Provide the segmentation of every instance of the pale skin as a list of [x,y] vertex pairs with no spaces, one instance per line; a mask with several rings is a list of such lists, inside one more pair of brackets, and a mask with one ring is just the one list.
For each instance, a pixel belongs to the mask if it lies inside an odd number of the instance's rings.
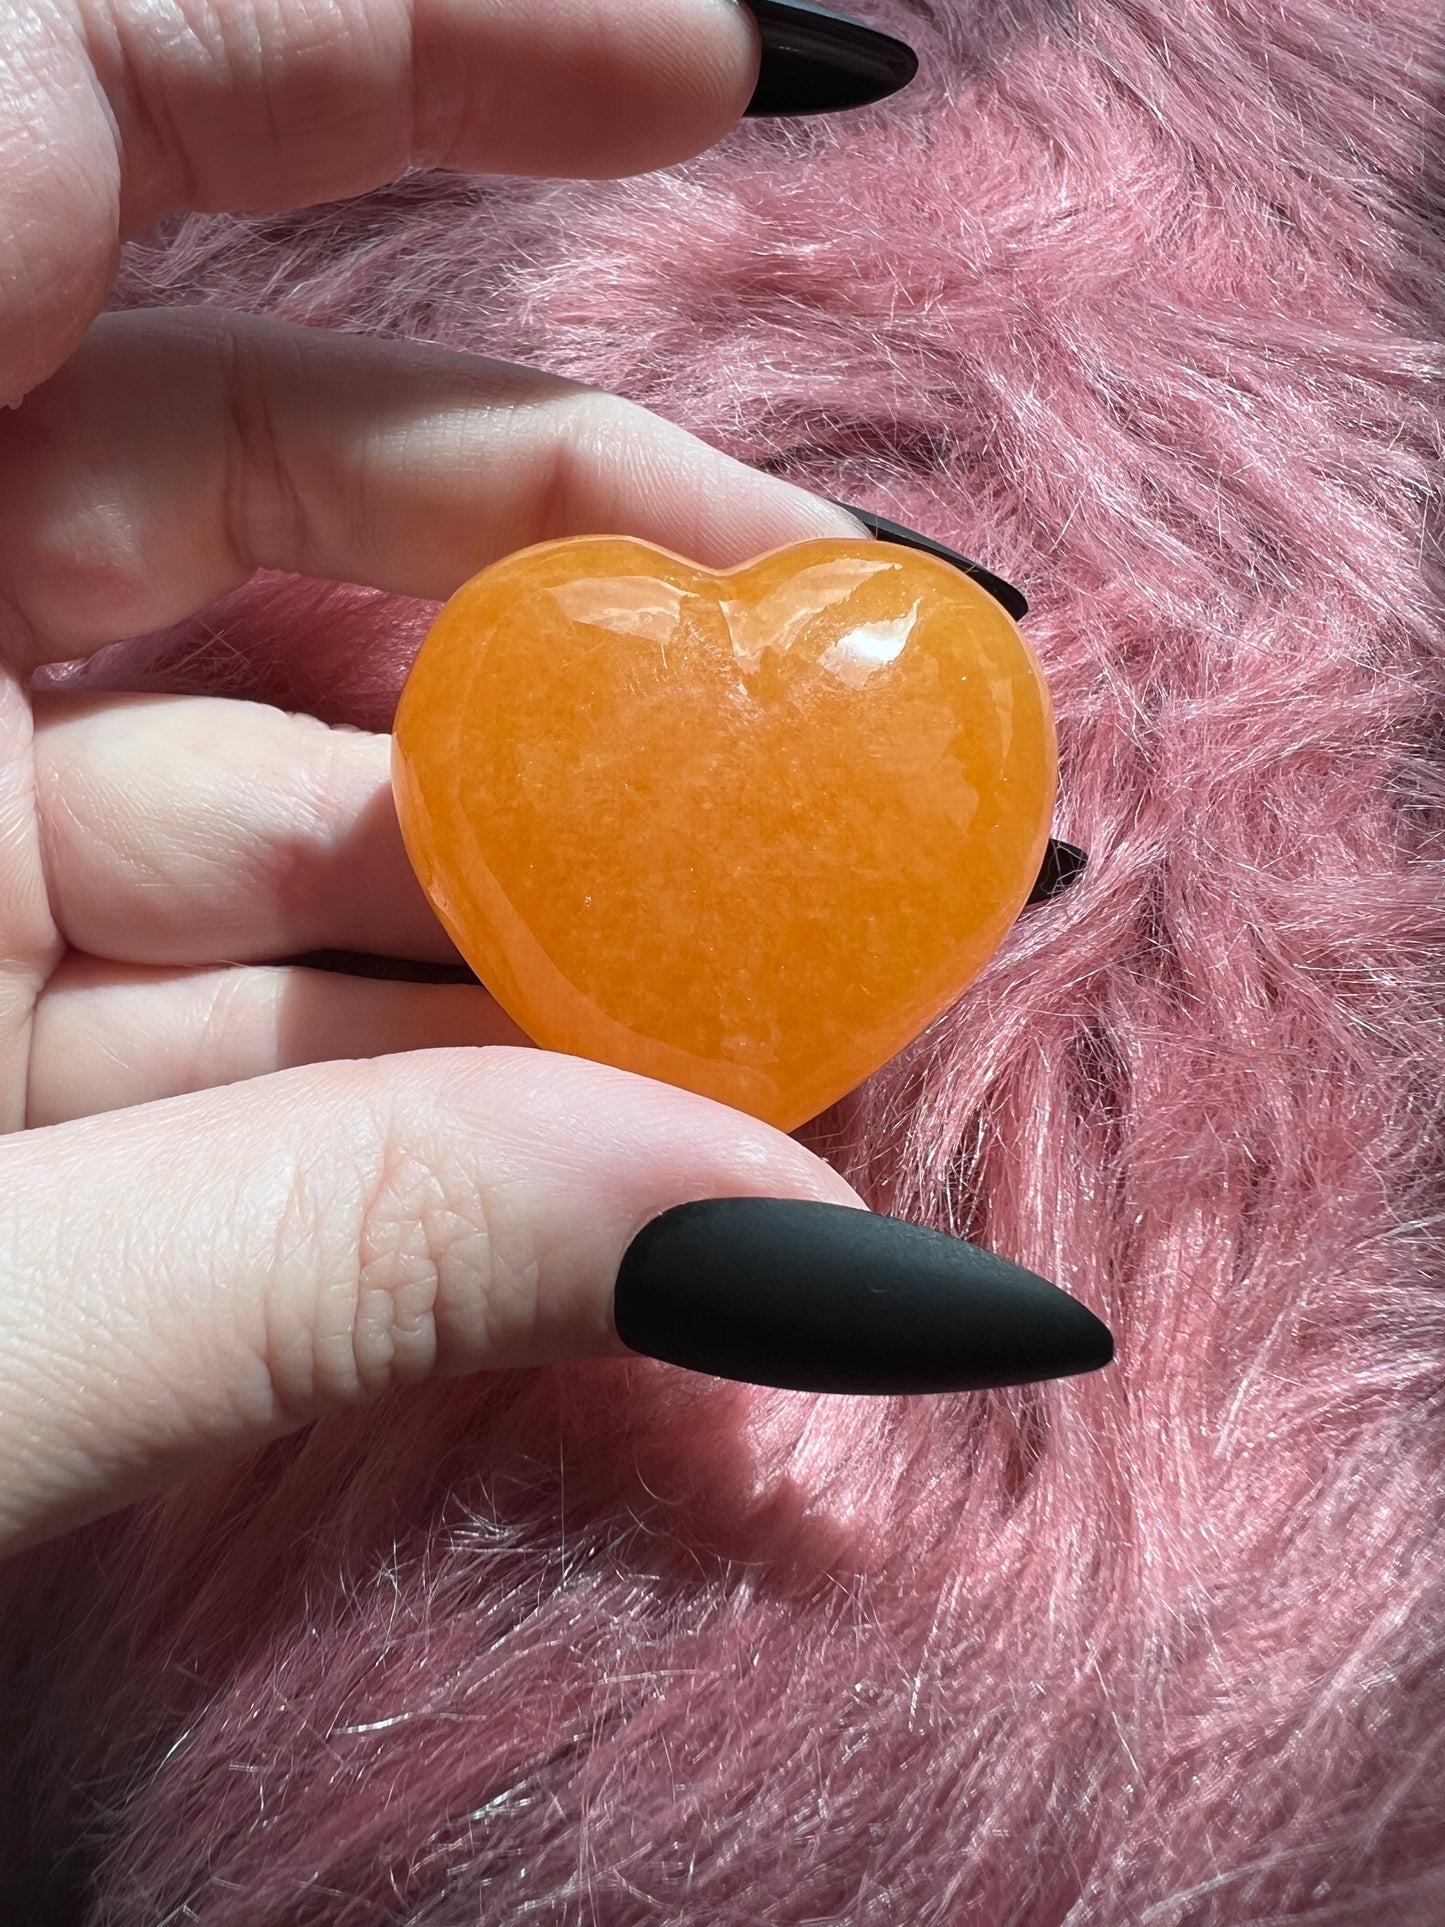
[[658,168],[703,150],[731,127],[750,97],[758,60],[749,16],[728,0],[0,0],[0,742],[0,1329],[0,1555],[118,1506],[337,1409],[427,1378],[618,1352],[610,1289],[627,1242],[657,1212],[695,1197],[756,1194],[858,1204],[841,1178],[791,1139],[710,1102],[613,1070],[528,1049],[481,988],[325,977],[276,962],[318,948],[447,961],[451,950],[409,874],[389,802],[388,741],[249,704],[135,696],[31,696],[33,671],[181,619],[265,566],[441,599],[499,554],[565,533],[628,532],[719,567],[799,539],[861,532],[843,511],[738,465],[628,404],[500,363],[194,311],[97,318],[124,239],[170,209],[292,208],[365,191],[412,166],[597,178]]

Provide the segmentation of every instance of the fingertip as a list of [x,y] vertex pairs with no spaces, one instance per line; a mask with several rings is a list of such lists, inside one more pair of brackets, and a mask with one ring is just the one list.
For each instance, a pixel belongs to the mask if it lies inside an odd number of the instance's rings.
[[706,1097],[588,1060],[522,1047],[497,1046],[475,1051],[447,1050],[379,1061],[372,1067],[385,1108],[380,1134],[392,1146],[430,1146],[420,1160],[448,1167],[472,1200],[459,1208],[482,1225],[493,1255],[488,1357],[472,1357],[470,1365],[532,1365],[628,1350],[615,1331],[614,1293],[626,1254],[646,1227],[680,1206],[731,1197],[867,1209],[852,1187],[822,1159],[783,1132]]
[[[494,1134],[498,1117],[509,1120],[508,1142],[522,1158],[547,1160],[560,1180],[584,1171],[617,1220],[630,1222],[629,1237],[651,1214],[694,1198],[729,1195],[777,1197],[866,1208],[853,1187],[821,1157],[785,1132],[711,1098],[601,1063],[524,1046],[497,1045],[482,1051],[438,1051],[424,1054],[436,1063],[439,1102]],[[395,1061],[406,1066],[408,1084],[416,1075],[416,1056]]]
[[776,486],[787,490],[789,512],[798,525],[800,532],[793,540],[825,538],[856,540],[872,540],[872,533],[863,521],[844,505],[790,482],[776,482]]
[[717,450],[677,426],[612,397],[600,395],[571,408],[572,423],[592,411],[597,422],[593,434],[559,443],[556,460],[568,476],[572,526],[624,529],[707,568],[734,568],[787,545],[821,539],[869,540],[871,531],[843,505]]
[[760,38],[752,14],[736,0],[695,0],[684,9],[669,0],[658,9],[644,81],[654,95],[654,123],[649,130],[638,130],[642,137],[681,143],[665,162],[651,161],[650,166],[664,165],[702,153],[733,129],[743,117],[756,88],[760,62]]
[[[750,15],[731,0],[583,0],[561,0],[561,4],[507,19],[501,37],[462,21],[453,5],[429,7],[418,53],[419,151],[435,165],[466,171],[482,167],[553,178],[618,178],[663,168],[692,157],[714,144],[742,118],[757,82],[760,42]],[[485,43],[500,39],[492,58]],[[454,73],[460,56],[464,78]]]

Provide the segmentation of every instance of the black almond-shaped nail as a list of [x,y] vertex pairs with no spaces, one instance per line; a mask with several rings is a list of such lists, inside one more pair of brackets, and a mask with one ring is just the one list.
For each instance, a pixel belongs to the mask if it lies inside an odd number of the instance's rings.
[[995,598],[1016,622],[1028,614],[1029,605],[1023,593],[1013,585],[978,563],[932,538],[855,505],[837,501],[833,504],[844,509],[864,524],[875,538],[934,556],[949,563],[976,582]]
[[898,92],[917,75],[917,56],[909,45],[845,16],[796,0],[745,0],[760,29],[762,53],[757,85],[746,112],[750,117],[778,117],[827,113],[866,106]]
[[622,1342],[637,1352],[714,1376],[788,1389],[851,1394],[939,1393],[1019,1384],[1095,1371],[1111,1362],[1114,1344],[1108,1328],[1083,1305],[1050,1283],[994,1254],[897,1219],[840,1206],[786,1200],[731,1198],[683,1204],[645,1225],[625,1254],[616,1285],[614,1319]]

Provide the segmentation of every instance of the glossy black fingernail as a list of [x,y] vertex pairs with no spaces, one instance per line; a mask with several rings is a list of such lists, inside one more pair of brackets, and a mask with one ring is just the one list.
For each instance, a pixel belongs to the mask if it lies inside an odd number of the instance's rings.
[[961,571],[990,593],[1016,622],[1028,613],[1028,602],[1021,591],[981,565],[935,540],[855,505],[834,500],[834,505],[844,509],[864,524],[875,538],[939,557]]
[[836,13],[795,0],[744,0],[759,25],[762,51],[758,80],[746,112],[749,117],[778,117],[827,113],[866,106],[898,92],[914,78],[918,67],[917,55],[906,43]]
[[617,1280],[614,1315],[618,1335],[632,1350],[714,1376],[791,1389],[852,1394],[936,1393],[1025,1383],[1097,1370],[1114,1357],[1111,1333],[1084,1305],[1037,1276],[987,1251],[896,1219],[840,1206],[772,1199],[732,1198],[682,1204],[648,1223],[628,1248]]
[[1051,838],[1046,848],[1039,875],[1025,907],[1029,907],[1047,902],[1070,886],[1082,874],[1088,863],[1087,853],[1072,844]]

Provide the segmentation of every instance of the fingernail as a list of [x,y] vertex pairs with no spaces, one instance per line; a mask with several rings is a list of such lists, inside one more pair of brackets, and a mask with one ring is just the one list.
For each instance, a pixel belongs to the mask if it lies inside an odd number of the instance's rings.
[[906,43],[836,13],[796,0],[744,0],[760,26],[762,57],[756,88],[746,112],[750,117],[777,117],[826,113],[866,106],[898,92],[914,78],[918,67],[917,55]]
[[874,537],[935,556],[951,564],[974,580],[998,601],[1015,621],[1020,620],[1028,613],[1028,602],[1021,591],[981,565],[935,540],[857,506],[835,500],[834,505],[844,509],[863,523]]
[[1073,884],[1086,868],[1089,859],[1086,852],[1071,844],[1052,838],[1048,842],[1038,878],[1024,907],[1029,907],[1047,902]]
[[831,1204],[731,1197],[684,1204],[650,1221],[629,1245],[616,1284],[614,1319],[621,1341],[636,1352],[718,1377],[790,1389],[851,1394],[936,1393],[1020,1384],[1097,1370],[1112,1361],[1114,1344],[1108,1328],[1079,1302],[1037,1276],[987,1251],[896,1219]]

